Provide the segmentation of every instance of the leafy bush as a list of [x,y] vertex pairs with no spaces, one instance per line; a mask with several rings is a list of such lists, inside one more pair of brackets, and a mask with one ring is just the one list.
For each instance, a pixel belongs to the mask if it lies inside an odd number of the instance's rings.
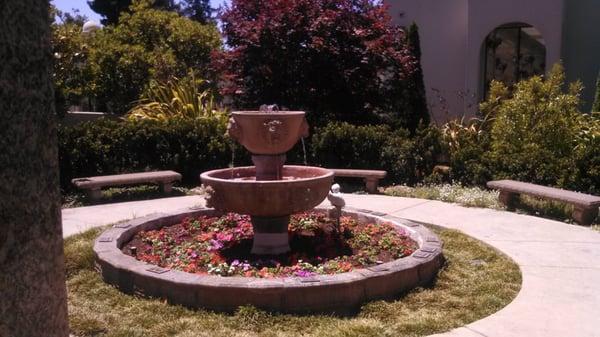
[[567,179],[566,186],[570,188],[582,191],[587,191],[596,195],[600,195],[600,113],[595,113],[591,114],[581,114],[577,120],[578,125],[578,132],[576,136],[576,145],[573,151],[573,167],[574,173]]
[[[226,125],[221,120],[209,119],[192,120],[177,119],[158,122],[153,120],[129,121],[100,120],[71,127],[62,127],[59,132],[59,149],[61,176],[61,182],[64,187],[68,187],[72,178],[79,177],[154,170],[171,169],[182,173],[186,182],[196,183],[201,172],[211,169],[227,167],[231,161],[232,155],[229,140],[225,137]],[[247,155],[237,152],[236,156],[238,163],[247,163]]]
[[201,87],[205,86],[205,80],[197,79],[192,73],[190,76],[182,79],[175,78],[163,84],[152,81],[149,88],[142,99],[138,101],[136,106],[129,111],[127,116],[130,120],[151,119],[159,121],[163,121],[174,118],[193,119],[206,119],[204,118],[227,120],[227,116],[215,103],[211,91],[207,89],[201,90]]
[[596,115],[583,114],[579,111],[581,84],[573,83],[565,92],[565,78],[562,66],[556,65],[545,79],[538,76],[520,82],[511,89],[498,82],[492,82],[489,98],[480,107],[482,118],[469,121],[451,121],[442,128],[444,139],[449,148],[453,179],[462,183],[483,185],[487,181],[493,179],[512,179],[594,193],[600,193],[600,118]]
[[413,72],[415,60],[407,48],[404,32],[399,28],[392,25],[387,9],[379,0],[356,1],[352,0],[233,0],[222,14],[223,33],[229,47],[215,58],[215,66],[223,71],[222,94],[233,96],[238,107],[253,108],[261,105],[274,103],[294,109],[302,109],[309,112],[308,118],[312,125],[324,125],[327,120],[353,121],[361,123],[383,119],[387,121],[404,120],[406,101],[404,93],[407,77]]
[[466,185],[484,185],[491,178],[492,174],[489,163],[488,156],[491,144],[491,139],[490,132],[497,106],[497,101],[490,101],[482,104],[483,116],[472,118],[468,120],[463,119],[449,121],[441,127],[441,131],[444,144],[444,148],[449,154],[449,163],[452,168],[450,174],[450,178],[454,181],[462,183]]
[[508,89],[498,82],[492,85],[488,101],[500,101],[491,132],[491,159],[494,164],[494,178],[509,178],[547,185],[564,186],[567,178],[572,174],[572,152],[575,145],[578,124],[577,119],[580,114],[579,109],[581,85],[577,83],[572,84],[567,92],[563,92],[565,76],[562,66],[556,64],[545,79],[538,76],[519,82],[514,89],[512,95],[508,96]]
[[419,129],[415,137],[411,138],[407,130],[392,130],[387,126],[382,125],[370,126],[356,126],[346,123],[333,122],[322,128],[317,129],[312,138],[311,147],[311,154],[314,161],[318,165],[332,168],[381,169],[388,171],[387,180],[396,183],[406,183],[413,184],[421,180],[432,171],[435,161],[441,150],[440,135],[439,131],[433,127]]
[[79,103],[79,100],[83,97],[91,95],[92,85],[92,76],[91,69],[86,66],[89,50],[88,39],[81,34],[81,23],[74,20],[70,20],[61,24],[54,23],[52,26],[53,34],[52,39],[52,44],[54,59],[54,80],[57,111],[60,115],[64,114],[68,109],[68,103]]
[[80,26],[73,24],[54,25],[54,45],[58,63],[55,69],[55,79],[57,86],[72,103],[77,104],[81,97],[91,97],[95,99],[98,110],[122,114],[129,110],[131,103],[139,98],[152,80],[164,82],[174,77],[184,77],[192,70],[204,78],[211,78],[208,67],[211,53],[220,47],[220,36],[215,24],[203,25],[173,12],[153,9],[150,2],[138,0],[130,7],[131,13],[123,12],[117,25],[105,27],[88,36],[82,36]]

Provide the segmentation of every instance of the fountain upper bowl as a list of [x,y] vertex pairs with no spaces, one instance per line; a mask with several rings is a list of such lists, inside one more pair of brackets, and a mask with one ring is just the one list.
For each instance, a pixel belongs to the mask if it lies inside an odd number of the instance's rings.
[[255,181],[256,170],[254,166],[222,169],[205,172],[200,175],[201,180],[205,187],[210,187],[207,205],[221,211],[233,212],[255,216],[270,217],[285,216],[293,213],[305,211],[318,205],[326,198],[333,180],[333,172],[325,168],[302,166],[288,166],[282,168],[282,180]]
[[308,125],[305,119],[305,111],[238,111],[232,112],[228,128],[228,134],[244,146],[247,150],[253,154],[264,155],[276,155],[283,154],[291,149],[301,137],[308,137]]

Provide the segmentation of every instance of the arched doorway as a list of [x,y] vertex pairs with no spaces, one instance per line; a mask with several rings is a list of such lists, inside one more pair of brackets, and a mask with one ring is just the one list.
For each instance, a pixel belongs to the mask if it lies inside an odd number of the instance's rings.
[[546,65],[546,44],[541,33],[535,28],[529,25],[521,23],[514,23],[500,26],[492,31],[486,38],[484,44],[483,76],[484,94],[484,98],[487,97],[489,86],[492,80],[500,81],[510,86],[522,79],[525,79],[535,75],[541,75],[545,73]]

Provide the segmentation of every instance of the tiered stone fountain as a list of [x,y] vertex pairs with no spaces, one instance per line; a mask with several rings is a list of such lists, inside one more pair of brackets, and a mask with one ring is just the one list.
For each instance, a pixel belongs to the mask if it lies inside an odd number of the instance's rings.
[[[323,312],[346,313],[357,309],[364,301],[392,298],[415,287],[430,283],[443,263],[442,244],[436,235],[420,224],[366,210],[339,209],[344,205],[339,193],[330,194],[330,199],[336,208],[331,214],[350,216],[361,222],[376,224],[388,223],[409,234],[419,247],[412,255],[376,265],[339,274],[304,277],[263,278],[234,276],[227,277],[195,274],[150,265],[124,253],[122,249],[138,232],[158,229],[175,224],[188,217],[221,216],[225,211],[251,215],[254,232],[252,255],[279,255],[289,251],[288,224],[290,214],[311,209],[321,203],[328,195],[334,174],[329,170],[316,167],[285,165],[285,154],[300,138],[308,136],[308,126],[303,112],[259,111],[233,112],[230,122],[228,133],[252,153],[253,167],[242,167],[216,170],[203,173],[201,178],[209,193],[207,208],[193,209],[167,214],[156,214],[118,224],[104,232],[96,241],[94,247],[97,266],[104,280],[125,292],[167,299],[170,303],[222,311],[232,311],[242,305],[251,305],[271,311],[294,313],[308,313]],[[328,209],[316,209],[323,212]]]
[[298,141],[302,137],[307,137],[309,133],[304,111],[245,111],[232,113],[228,128],[228,134],[252,153],[252,160],[255,166],[216,170],[203,173],[201,177],[202,183],[209,188],[209,197],[206,205],[222,211],[251,215],[254,232],[252,254],[271,255],[283,254],[290,250],[288,239],[288,225],[291,214],[311,209],[321,203],[326,197],[333,180],[333,172],[323,168],[303,166],[285,166],[286,154]]

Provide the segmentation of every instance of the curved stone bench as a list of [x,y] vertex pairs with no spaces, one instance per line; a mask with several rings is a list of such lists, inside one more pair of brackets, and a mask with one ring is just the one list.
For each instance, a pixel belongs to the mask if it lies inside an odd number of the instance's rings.
[[379,170],[371,170],[349,169],[329,169],[333,171],[335,176],[340,177],[345,177],[364,178],[365,183],[365,187],[368,193],[377,193],[378,184],[380,179],[384,179],[387,174],[387,171]]
[[357,269],[347,273],[302,278],[298,277],[279,278],[227,277],[194,274],[163,268],[145,263],[123,253],[120,249],[140,230],[152,230],[177,223],[187,217],[206,215],[212,216],[222,214],[210,209],[181,211],[170,214],[156,214],[118,224],[106,231],[95,241],[94,248],[97,265],[105,281],[116,286],[125,293],[136,293],[166,299],[171,303],[192,307],[231,312],[240,306],[250,304],[262,309],[279,312],[295,313],[324,312],[342,314],[355,311],[364,302],[379,299],[388,299],[415,287],[427,285],[433,280],[443,263],[442,243],[436,235],[422,225],[390,216],[381,216],[374,212],[349,210],[344,214],[357,217],[360,221],[372,221],[376,223],[389,222],[406,230],[419,245],[419,249],[410,256],[364,269]]
[[590,226],[594,220],[598,215],[600,204],[600,197],[572,191],[511,180],[500,180],[498,181],[491,181],[487,183],[487,187],[500,191],[499,200],[510,210],[514,210],[516,202],[520,194],[532,195],[541,198],[564,202],[574,206],[572,217],[579,225]]
[[155,183],[160,185],[161,190],[165,193],[171,193],[173,184],[176,181],[180,181],[182,177],[180,173],[173,171],[153,171],[151,172],[144,172],[124,174],[76,178],[71,181],[76,187],[85,191],[92,200],[100,199],[101,195],[101,189],[104,187],[130,185],[146,183]]

